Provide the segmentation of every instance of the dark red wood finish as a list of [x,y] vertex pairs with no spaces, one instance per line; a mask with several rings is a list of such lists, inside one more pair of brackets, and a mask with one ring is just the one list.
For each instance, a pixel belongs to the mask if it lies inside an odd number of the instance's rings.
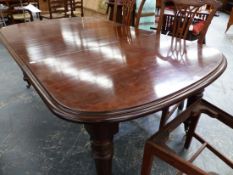
[[34,87],[52,112],[61,118],[76,122],[84,123],[87,130],[91,136],[93,152],[97,167],[97,174],[106,175],[111,173],[111,163],[113,152],[113,136],[118,130],[118,123],[127,120],[131,120],[162,109],[178,102],[202,90],[220,76],[226,67],[226,58],[216,49],[199,45],[195,42],[185,42],[182,40],[176,40],[166,36],[156,36],[155,32],[150,32],[124,26],[103,19],[99,19],[95,18],[83,18],[61,19],[14,25],[1,29],[0,36],[3,42],[15,60],[27,76]]

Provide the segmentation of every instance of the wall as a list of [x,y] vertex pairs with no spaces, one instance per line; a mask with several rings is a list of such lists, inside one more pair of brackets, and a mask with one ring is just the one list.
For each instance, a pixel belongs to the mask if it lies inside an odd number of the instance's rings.
[[100,12],[101,13],[105,13],[106,9],[106,3],[105,5],[106,0],[83,0],[83,4],[85,8]]
[[[103,13],[107,12],[106,11],[106,0],[83,0],[84,2],[84,7],[89,9]],[[154,12],[155,6],[155,0],[146,0],[143,10],[145,12]],[[137,4],[137,8],[138,7],[141,1],[142,0],[136,0]]]

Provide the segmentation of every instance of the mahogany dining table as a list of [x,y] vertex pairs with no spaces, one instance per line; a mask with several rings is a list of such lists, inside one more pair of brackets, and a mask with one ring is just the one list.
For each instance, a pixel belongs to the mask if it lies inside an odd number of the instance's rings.
[[223,73],[227,65],[226,59],[222,53],[216,49],[205,45],[200,45],[195,42],[186,41],[163,35],[158,35],[153,31],[147,31],[115,23],[102,18],[92,17],[85,18],[71,18],[41,21],[14,25],[1,28],[0,33],[1,40],[23,72],[49,109],[58,117],[70,121],[84,124],[86,129],[90,136],[92,150],[96,165],[96,171],[98,175],[112,175],[113,137],[118,131],[119,123],[142,117],[146,117],[150,114],[161,110],[187,98],[196,96]]

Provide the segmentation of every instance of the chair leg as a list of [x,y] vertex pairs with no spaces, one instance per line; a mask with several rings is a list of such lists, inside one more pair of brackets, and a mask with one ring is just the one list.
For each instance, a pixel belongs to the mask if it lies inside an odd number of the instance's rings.
[[150,175],[153,161],[153,157],[154,155],[152,153],[153,148],[152,148],[150,144],[146,143],[144,148],[143,163],[142,161],[141,175]]
[[83,8],[83,0],[81,0],[81,17],[85,16],[84,15]]
[[110,6],[108,3],[107,6],[105,14],[108,15]]
[[185,101],[183,101],[179,104],[178,109],[180,111],[182,111],[184,107]]
[[23,79],[26,83],[27,81],[27,83],[26,87],[29,88],[31,87],[31,83],[28,77],[23,70]]
[[169,107],[162,110],[162,114],[160,122],[159,129],[161,129],[166,123],[169,117],[168,115],[169,113],[169,108]]
[[[183,122],[184,124],[185,131],[187,136],[186,139],[185,146],[183,147],[188,148],[189,148],[192,138],[193,135],[199,119],[199,116],[195,116],[194,118],[190,118]],[[201,99],[203,96],[203,91],[199,91],[201,92],[196,93],[196,95],[194,95],[189,98],[188,97],[187,103],[187,107],[188,107],[193,104],[196,100]],[[192,129],[191,130],[191,131],[188,130]]]
[[180,102],[182,103],[178,103],[170,107],[164,108],[162,111],[162,115],[161,117],[159,129],[161,129],[166,124],[168,120],[176,110],[177,108],[182,107],[183,109],[183,103],[185,102]]
[[[144,158],[142,168],[141,175],[149,175],[151,174],[147,174],[151,172],[151,165],[152,163],[150,159],[149,158],[154,158],[151,156],[155,155],[154,156],[159,158],[164,161],[178,169],[180,171],[185,173],[189,175],[207,175],[204,171],[197,167],[193,165],[192,164],[191,162],[184,160],[178,156],[174,153],[166,149],[166,146],[158,144],[159,143],[148,143],[148,142],[145,144],[150,146],[144,149],[151,149],[147,152],[144,152],[145,155],[145,153],[149,154],[148,158],[144,162]],[[150,163],[148,167],[146,163]],[[146,162],[146,161],[150,161],[151,162]],[[148,169],[148,170],[146,169],[147,167]]]
[[159,16],[160,8],[161,7],[156,7],[157,16],[158,14]]
[[225,29],[225,34],[227,32],[231,25],[229,22],[227,25],[226,31]]
[[189,148],[193,137],[195,132],[196,127],[198,123],[200,116],[200,114],[197,114],[197,116],[193,116],[190,121],[189,128],[186,135],[186,139],[185,141],[184,148],[188,149]]

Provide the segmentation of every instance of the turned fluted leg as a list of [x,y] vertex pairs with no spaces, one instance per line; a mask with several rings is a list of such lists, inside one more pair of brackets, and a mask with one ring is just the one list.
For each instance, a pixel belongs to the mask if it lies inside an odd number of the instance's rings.
[[113,147],[113,137],[118,131],[118,123],[106,123],[104,124],[85,124],[85,127],[90,136],[92,152],[94,160],[95,160],[97,175],[111,175],[112,173],[112,167]]

